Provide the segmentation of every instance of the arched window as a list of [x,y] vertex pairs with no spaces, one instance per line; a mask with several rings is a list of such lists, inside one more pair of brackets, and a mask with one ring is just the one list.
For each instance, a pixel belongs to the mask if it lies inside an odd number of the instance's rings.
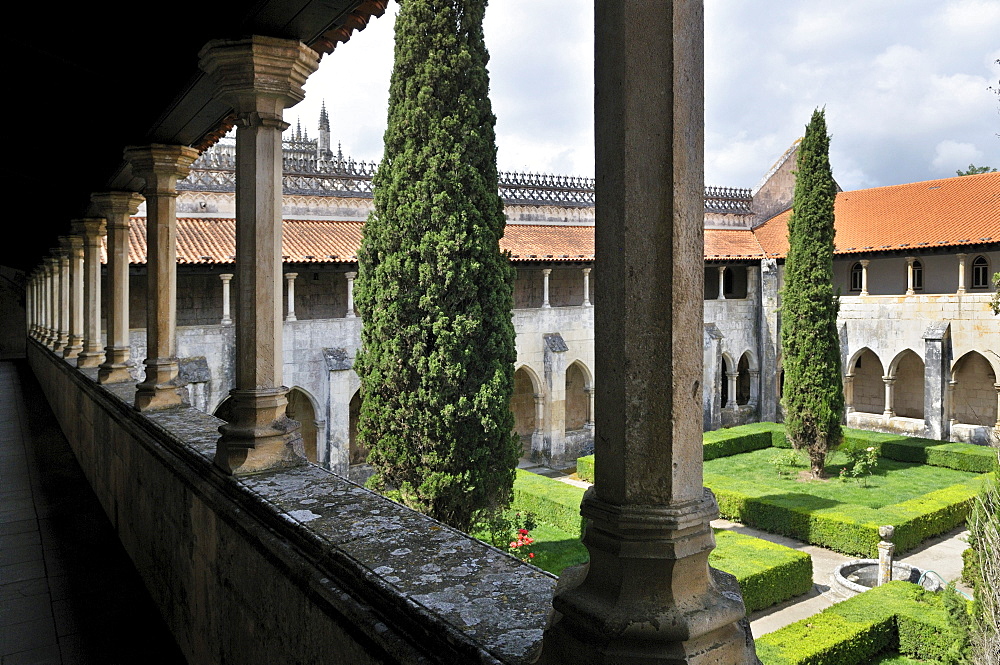
[[923,272],[922,263],[918,260],[914,260],[912,267],[912,282],[914,290],[923,290]]
[[862,290],[863,276],[863,268],[861,262],[856,262],[851,266],[850,281],[850,290],[859,292]]
[[980,255],[975,258],[972,263],[972,288],[985,288],[989,287],[989,262],[985,256]]

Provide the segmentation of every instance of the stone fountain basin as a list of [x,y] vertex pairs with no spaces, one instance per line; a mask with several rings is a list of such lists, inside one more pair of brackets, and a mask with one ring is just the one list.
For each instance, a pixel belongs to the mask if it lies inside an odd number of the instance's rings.
[[[851,593],[861,593],[875,587],[877,583],[879,563],[877,559],[856,559],[842,564],[836,568],[833,578],[836,584],[844,591]],[[920,584],[925,588],[932,591],[938,591],[943,588],[938,580],[926,575],[921,582],[921,577],[925,571],[920,568],[895,561],[892,565],[892,580],[902,580]]]

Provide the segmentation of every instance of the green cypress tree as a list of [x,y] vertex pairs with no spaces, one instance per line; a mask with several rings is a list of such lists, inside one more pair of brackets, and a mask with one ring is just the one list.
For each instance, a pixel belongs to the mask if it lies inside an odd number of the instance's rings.
[[361,351],[356,362],[363,395],[357,434],[370,449],[369,462],[376,472],[369,485],[381,491],[394,491],[404,504],[466,531],[483,511],[508,506],[520,450],[509,405],[513,390],[514,343],[512,286],[514,269],[498,245],[506,227],[496,168],[495,121],[488,95],[487,53],[482,28],[486,0],[401,0],[395,27],[395,61],[391,80],[384,156],[374,180],[374,210],[365,227],[359,258],[356,302],[363,322]]
[[781,321],[784,379],[783,397],[787,435],[796,449],[808,451],[813,477],[823,478],[826,456],[842,441],[841,422],[844,404],[839,338],[836,323],[840,300],[833,286],[834,216],[836,189],[829,162],[829,138],[827,134],[824,110],[815,110],[799,148],[792,214],[788,224],[789,249],[785,264],[785,279],[782,294]]

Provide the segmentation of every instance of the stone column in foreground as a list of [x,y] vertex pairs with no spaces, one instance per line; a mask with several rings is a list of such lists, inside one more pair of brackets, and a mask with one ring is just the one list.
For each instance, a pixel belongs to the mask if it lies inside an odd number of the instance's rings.
[[70,279],[68,341],[63,353],[65,358],[76,358],[83,349],[83,301],[84,297],[83,280],[84,245],[81,235],[72,235],[65,238],[64,247],[68,255]]
[[77,368],[98,367],[104,360],[103,346],[101,336],[101,270],[100,253],[102,238],[106,235],[105,220],[101,218],[91,218],[74,221],[73,231],[83,237],[83,348],[77,359]]
[[129,233],[130,217],[136,213],[143,199],[138,193],[116,191],[93,194],[91,198],[92,202],[106,220],[108,240],[107,261],[108,286],[107,343],[105,350],[105,360],[99,367],[98,382],[104,384],[132,381],[129,371]]
[[282,153],[281,132],[288,126],[282,119],[282,111],[305,97],[301,86],[318,65],[318,54],[300,42],[260,36],[237,40],[217,40],[208,43],[199,54],[201,67],[216,87],[216,95],[233,107],[237,117],[236,176],[235,387],[232,391],[231,421],[221,427],[215,463],[228,473],[249,473],[260,470],[303,463],[305,459],[298,423],[286,416],[287,388],[282,385],[281,249],[282,239]]
[[125,148],[125,157],[132,165],[134,175],[146,181],[143,191],[146,200],[147,272],[146,294],[147,298],[147,357],[145,361],[145,379],[136,386],[135,407],[141,411],[164,409],[185,403],[186,391],[179,377],[176,336],[176,214],[177,180],[187,177],[191,165],[199,154],[197,150],[186,146],[154,144],[147,146]]
[[585,493],[581,510],[586,522],[583,541],[590,553],[590,564],[563,574],[553,602],[555,614],[544,636],[541,662],[582,665],[678,664],[683,663],[740,665],[758,663],[735,578],[709,568],[708,557],[715,544],[709,521],[718,514],[717,502],[702,482],[703,190],[703,9],[700,0],[649,3],[636,0],[597,0],[596,9],[595,105],[597,214],[596,254],[601,262],[601,287],[595,295],[596,399],[595,485]]

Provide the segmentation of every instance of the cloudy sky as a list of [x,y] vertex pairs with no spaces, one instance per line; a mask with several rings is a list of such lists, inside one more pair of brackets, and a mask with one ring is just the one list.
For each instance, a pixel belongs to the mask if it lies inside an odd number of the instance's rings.
[[[825,105],[835,178],[846,190],[953,176],[971,163],[1000,167],[1000,98],[988,89],[1000,85],[1000,0],[756,0],[706,0],[706,183],[751,188],[799,135],[814,108]],[[497,119],[498,162],[501,169],[593,176],[593,0],[492,0],[487,10],[485,32],[490,53],[491,97]],[[381,158],[392,53],[392,22],[399,5],[392,3],[388,12],[326,58],[307,84],[307,99],[285,113],[292,124],[298,118],[313,137],[322,99],[330,113],[333,142],[341,141],[345,155],[373,161]]]

